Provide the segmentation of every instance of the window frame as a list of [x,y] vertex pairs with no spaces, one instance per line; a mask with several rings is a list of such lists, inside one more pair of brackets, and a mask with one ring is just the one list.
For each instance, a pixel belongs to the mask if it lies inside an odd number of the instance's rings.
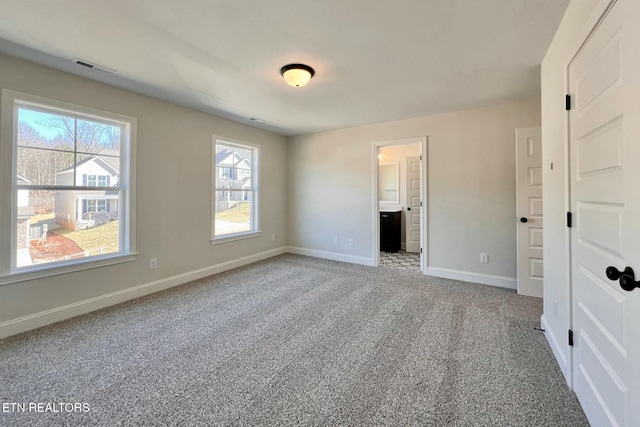
[[[1,127],[0,138],[0,202],[0,224],[10,225],[0,229],[0,284],[2,285],[104,266],[135,260],[137,254],[135,248],[135,176],[137,127],[136,118],[79,105],[6,89],[2,89],[2,110],[0,120]],[[18,112],[20,107],[95,121],[118,125],[122,127],[120,150],[120,185],[122,194],[118,209],[123,209],[120,218],[120,251],[118,252],[82,258],[17,267],[17,214],[18,192],[20,188],[15,178],[17,171],[17,146]],[[85,187],[69,187],[54,185],[51,190],[82,189]]]
[[[211,210],[211,233],[210,242],[212,245],[239,240],[258,237],[262,234],[261,230],[259,209],[260,189],[260,145],[227,137],[214,135],[212,139],[212,181],[211,185],[212,189]],[[249,231],[245,231],[216,236],[215,224],[216,204],[216,195],[218,191],[225,193],[228,191],[237,191],[243,194],[252,193],[252,206],[250,223],[252,227]],[[216,147],[218,144],[236,147],[242,149],[251,151],[251,189],[240,188],[240,189],[216,188],[218,166],[216,160]]]
[[[87,199],[87,208],[86,213],[98,213],[107,212],[107,200],[103,199]],[[101,207],[102,204],[102,209]]]

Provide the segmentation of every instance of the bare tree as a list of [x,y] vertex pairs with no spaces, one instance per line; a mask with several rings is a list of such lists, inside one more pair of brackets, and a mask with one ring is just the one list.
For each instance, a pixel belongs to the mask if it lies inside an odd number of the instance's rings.
[[31,126],[24,122],[20,121],[18,125],[18,146],[30,146],[37,147],[43,145],[43,137]]
[[20,175],[33,182],[40,183],[40,163],[42,159],[42,152],[39,150],[34,150],[21,147],[42,147],[44,144],[40,135],[34,128],[25,123],[20,122],[18,126],[18,145],[17,168],[17,174]]
[[[59,170],[60,166],[56,164],[56,156],[46,149],[49,145],[49,141],[35,129],[31,126],[24,122],[19,122],[18,127],[18,141],[17,174],[29,180],[31,184],[46,185],[54,184],[57,171]],[[50,206],[53,202],[51,192],[44,190],[31,190],[30,199],[32,204],[37,208]]]
[[62,116],[54,116],[40,124],[55,129],[61,130],[62,133],[58,141],[64,144],[68,149],[75,150],[79,152],[92,153],[97,153],[106,148],[110,149],[119,144],[119,132],[114,132],[115,126]]

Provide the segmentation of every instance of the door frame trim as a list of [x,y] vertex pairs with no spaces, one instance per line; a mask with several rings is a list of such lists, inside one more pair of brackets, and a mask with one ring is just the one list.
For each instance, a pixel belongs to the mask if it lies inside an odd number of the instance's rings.
[[420,143],[420,150],[422,158],[421,165],[421,193],[422,207],[420,219],[421,239],[420,245],[422,249],[420,256],[421,273],[427,276],[428,260],[428,232],[427,227],[428,221],[428,203],[427,180],[428,172],[427,168],[428,162],[428,136],[419,136],[417,137],[378,141],[372,142],[372,155],[373,181],[372,185],[373,193],[373,203],[371,207],[374,217],[372,234],[373,236],[373,252],[372,257],[375,267],[379,267],[380,237],[378,187],[378,165],[379,161],[378,154],[380,148],[387,146],[402,145],[416,143]]

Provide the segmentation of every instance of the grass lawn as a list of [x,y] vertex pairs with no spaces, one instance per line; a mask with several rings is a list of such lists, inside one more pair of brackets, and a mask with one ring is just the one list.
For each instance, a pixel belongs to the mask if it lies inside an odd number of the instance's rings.
[[55,217],[55,213],[51,212],[53,213],[44,214],[40,214],[34,215],[30,217],[30,225],[34,226],[38,226],[43,225],[40,223],[45,223],[49,224],[54,222]]
[[215,219],[220,220],[239,223],[246,223],[250,222],[250,203],[242,203],[232,208],[227,210],[223,212],[219,212],[215,214]]
[[84,250],[90,251],[90,256],[99,253],[99,248],[104,248],[103,253],[117,252],[119,249],[118,243],[119,237],[119,221],[116,220],[100,226],[86,230],[74,231],[67,230],[63,228],[57,228],[54,232],[71,240]]

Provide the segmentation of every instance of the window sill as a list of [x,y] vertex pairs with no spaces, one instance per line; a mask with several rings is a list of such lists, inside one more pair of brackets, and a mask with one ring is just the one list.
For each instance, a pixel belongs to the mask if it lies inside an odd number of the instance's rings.
[[211,245],[215,245],[223,243],[253,238],[260,237],[262,233],[259,231],[251,231],[251,232],[232,234],[227,236],[214,238],[210,240]]
[[59,275],[77,271],[86,270],[111,265],[134,261],[136,258],[137,253],[133,252],[131,253],[122,255],[122,254],[101,257],[101,258],[89,261],[75,261],[61,265],[55,266],[43,264],[38,266],[26,267],[22,269],[5,276],[0,277],[0,285],[4,285]]

